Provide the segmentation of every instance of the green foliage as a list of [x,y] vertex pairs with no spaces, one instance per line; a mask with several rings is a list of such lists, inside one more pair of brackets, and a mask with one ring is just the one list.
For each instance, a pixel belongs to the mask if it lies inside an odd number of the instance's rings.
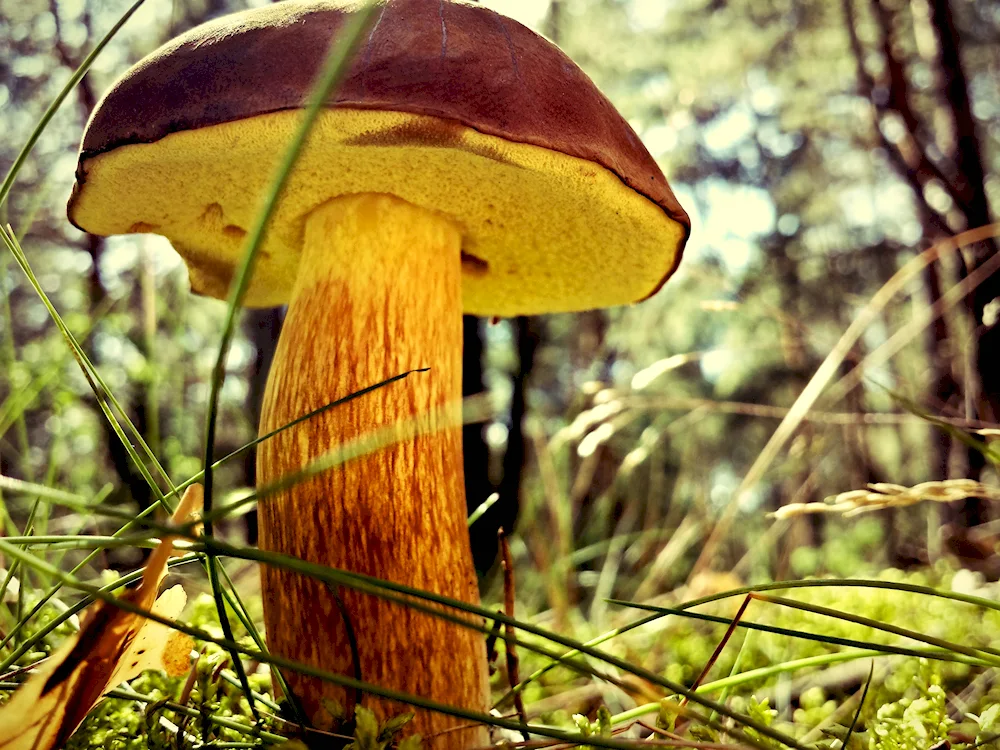
[[[746,714],[752,718],[767,726],[772,726],[779,712],[770,707],[768,698],[758,701],[755,696],[751,696],[747,702],[746,709]],[[753,728],[748,728],[745,730],[747,735],[755,739],[768,747],[775,748],[780,747],[780,744],[770,738],[763,736]]]
[[368,709],[360,705],[355,708],[355,722],[354,741],[347,746],[346,750],[386,750],[391,747],[401,750],[419,750],[421,746],[421,740],[418,734],[404,738],[401,735],[405,726],[413,717],[413,713],[405,713],[387,720],[380,725],[372,712]]
[[1000,721],[1000,704],[994,703],[987,706],[978,716],[974,714],[969,714],[969,718],[973,720],[977,726],[975,744],[978,745],[995,742],[1000,738]]
[[[573,714],[572,721],[580,735],[585,738],[594,737],[612,737],[612,717],[610,712],[606,706],[602,705],[597,709],[596,718],[592,721],[582,714]],[[582,747],[589,750],[590,746],[584,744]]]
[[[150,671],[130,682],[128,695],[142,696],[142,701],[116,694],[104,699],[91,713],[66,746],[66,750],[83,750],[104,746],[110,750],[138,750],[142,748],[173,750],[196,747],[205,742],[245,742],[254,740],[248,703],[236,679],[230,674],[224,679],[230,665],[228,653],[213,643],[198,643],[199,659],[192,665],[193,675],[170,678],[160,672]],[[211,632],[219,630],[217,615],[210,595],[202,595],[191,605],[188,622]],[[270,676],[265,672],[259,671],[249,676],[251,688],[259,694],[269,694],[271,690]],[[274,733],[285,725],[266,717],[255,729]],[[233,721],[247,728],[242,730],[220,724],[220,719]]]
[[921,694],[916,697],[904,697],[891,703],[884,704],[877,709],[868,744],[869,750],[924,750],[948,739],[948,732],[955,722],[948,716],[946,691],[940,686],[938,677],[932,675],[929,683],[922,686]]
[[[520,609],[582,641],[636,617],[604,604],[604,597],[664,598],[686,582],[702,541],[776,423],[768,408],[787,408],[858,309],[926,241],[923,214],[940,181],[914,192],[878,134],[907,143],[892,117],[878,122],[860,87],[843,10],[853,6],[868,73],[884,70],[878,21],[863,4],[816,0],[676,0],[561,0],[547,30],[601,85],[658,159],[697,222],[684,264],[662,294],[632,309],[547,319],[527,385],[529,440],[520,532],[514,539]],[[223,309],[188,293],[186,275],[165,242],[135,236],[94,247],[66,223],[63,209],[87,101],[136,58],[204,16],[243,6],[233,0],[149,2],[144,22],[124,30],[51,123],[22,169],[0,217],[20,234],[40,282],[174,482],[186,480],[201,468],[203,418]],[[717,562],[733,576],[722,588],[776,577],[868,574],[883,569],[879,577],[998,597],[980,575],[956,568],[934,510],[773,526],[765,511],[863,486],[874,478],[909,485],[924,481],[937,461],[934,432],[912,414],[869,424],[861,416],[897,409],[887,390],[863,386],[845,397],[820,402],[756,492],[741,500],[736,527]],[[127,460],[111,458],[115,441],[86,382],[31,287],[6,256],[0,272],[0,473],[91,497],[109,483],[115,488],[106,506],[137,513],[142,488]],[[224,650],[203,643],[192,682],[149,673],[98,705],[67,748],[159,749],[213,742],[273,743],[289,726],[267,715],[257,726],[266,739],[219,721],[249,725],[251,713]],[[996,741],[1000,687],[966,692],[981,670],[968,664],[879,655],[876,681],[849,750],[923,750],[948,737]],[[122,10],[113,3],[0,0],[0,47],[11,52],[0,64],[0,163],[8,165],[72,69]],[[844,649],[804,637],[737,631],[707,679],[773,668],[727,694],[727,700],[759,722],[800,737],[827,725],[833,736],[849,721],[851,689],[816,687],[825,665],[780,669],[795,660],[833,656]],[[863,589],[815,589],[794,597],[978,648],[1000,648],[1000,616],[938,599]],[[932,33],[920,2],[892,2],[893,38],[921,132],[949,169],[954,134],[940,94]],[[605,644],[611,654],[690,686],[719,644],[725,626],[673,616]],[[1000,167],[997,17],[989,2],[953,3],[989,173]],[[944,350],[929,350],[921,330],[897,356],[868,373],[934,414],[964,414],[962,393],[934,391],[932,366],[964,373],[971,358],[962,335],[968,323],[957,314],[944,320],[952,335]],[[236,448],[251,440],[256,351],[248,338],[235,338],[220,396],[217,448]],[[843,620],[752,603],[749,621],[874,644],[899,644],[900,638]],[[612,737],[616,718],[650,698],[603,687],[601,708],[568,706],[548,715],[554,724],[594,739]],[[845,371],[926,308],[927,291],[917,277],[855,346]],[[417,750],[419,737],[404,737],[406,714],[381,725],[359,708],[351,748]],[[501,402],[509,395],[517,344],[503,324],[489,327],[486,380]],[[528,705],[593,686],[594,679],[560,666],[524,690]],[[111,520],[48,507],[36,520],[35,531],[114,531]],[[7,633],[47,587],[44,577],[18,572],[20,592],[8,591],[0,610]],[[712,742],[727,740],[722,730],[680,721],[671,698],[653,705],[659,727]],[[134,550],[114,549],[85,565],[79,576],[104,583],[106,567],[133,568],[142,562]],[[31,501],[1,493],[0,517],[5,535],[22,533]],[[16,632],[20,642],[46,627],[74,598],[61,595]],[[216,471],[217,488],[239,494],[250,480],[247,467],[233,461]],[[187,621],[221,635],[215,603],[203,596],[190,607]],[[72,631],[70,621],[15,664],[27,667]],[[887,567],[910,554],[937,562],[903,573]],[[250,674],[250,688],[273,701],[269,673]],[[549,660],[522,649],[523,674],[548,666]],[[68,569],[82,554],[33,550]],[[936,203],[953,227],[962,224],[950,195]],[[227,608],[239,640],[251,643],[234,607]],[[789,702],[780,697],[788,679],[806,686]],[[347,722],[344,710],[328,703],[329,727]],[[260,601],[250,597],[247,617],[260,622]],[[734,608],[715,604],[701,609],[730,617]],[[938,269],[946,286],[953,270],[945,261]],[[768,747],[774,742],[751,729],[747,735]],[[678,600],[702,594],[694,583]],[[224,533],[242,534],[234,518]]]

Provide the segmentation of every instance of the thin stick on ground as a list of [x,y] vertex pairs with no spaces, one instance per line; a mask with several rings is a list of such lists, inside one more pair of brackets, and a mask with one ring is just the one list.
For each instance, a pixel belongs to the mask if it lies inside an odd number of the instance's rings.
[[[738,626],[753,596],[749,594],[745,598],[738,611],[728,627],[726,632],[694,683],[691,687],[692,691],[697,690],[709,673]],[[681,705],[685,705],[689,701],[686,696],[681,700]]]
[[694,741],[685,739],[681,736],[642,721],[637,721],[636,724],[654,734],[668,738],[674,741],[673,746],[687,748],[692,748],[698,750],[739,750],[748,746],[738,744],[734,744]]
[[[512,557],[507,536],[502,526],[498,531],[498,538],[501,554],[501,565],[503,573],[505,613],[509,619],[514,617],[515,599],[515,588]],[[509,683],[512,688],[520,683],[519,666],[519,659],[517,653],[515,631],[513,624],[508,623],[504,625],[506,659]],[[528,722],[527,715],[521,691],[517,691],[513,693],[514,707],[521,722],[527,727]],[[527,729],[522,729],[521,733],[525,741],[531,741]]]

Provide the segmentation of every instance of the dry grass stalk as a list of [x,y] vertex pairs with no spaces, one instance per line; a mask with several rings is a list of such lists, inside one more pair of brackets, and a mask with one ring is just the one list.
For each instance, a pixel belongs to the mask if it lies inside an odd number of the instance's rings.
[[826,498],[823,502],[787,504],[770,515],[775,518],[782,519],[816,513],[841,513],[847,516],[889,508],[905,507],[927,501],[947,503],[972,498],[980,498],[992,501],[1000,501],[1000,488],[990,486],[968,479],[948,480],[926,482],[909,487],[888,483],[868,484],[867,489],[850,491]]

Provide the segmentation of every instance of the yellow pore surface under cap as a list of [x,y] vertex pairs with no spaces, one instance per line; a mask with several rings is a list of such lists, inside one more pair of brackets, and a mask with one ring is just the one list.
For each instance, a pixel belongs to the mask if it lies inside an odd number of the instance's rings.
[[[654,204],[600,165],[541,147],[510,142],[441,118],[388,111],[332,109],[321,112],[283,195],[261,249],[245,304],[262,307],[287,303],[298,271],[306,215],[335,196],[384,192],[452,219],[462,233],[464,311],[472,314],[505,316],[590,309],[630,303],[651,295],[673,269],[684,229]],[[155,143],[126,145],[86,160],[70,217],[89,232],[105,235],[150,232],[166,236],[188,264],[193,291],[223,299],[243,252],[245,237],[301,117],[292,110],[170,134]],[[352,247],[332,247],[349,263]]]

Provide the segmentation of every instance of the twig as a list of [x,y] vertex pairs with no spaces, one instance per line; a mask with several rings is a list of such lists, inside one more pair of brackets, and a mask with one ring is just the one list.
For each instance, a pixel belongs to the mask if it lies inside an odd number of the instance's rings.
[[[514,618],[515,598],[515,587],[512,557],[507,536],[502,526],[498,531],[498,537],[501,553],[501,564],[504,582],[504,600],[505,612],[508,618]],[[521,683],[519,673],[519,660],[516,648],[515,628],[512,624],[508,623],[504,625],[505,641],[505,649],[509,684],[512,688]],[[517,690],[513,695],[514,706],[520,721],[526,727],[528,723],[522,692]],[[530,741],[530,736],[527,730],[522,728],[521,732],[525,742]]]
[[642,721],[635,722],[640,726],[655,734],[666,737],[674,741],[675,746],[679,747],[692,748],[698,750],[733,750],[747,748],[745,745],[721,743],[703,742],[685,740],[681,736],[646,723]]
[[[697,690],[716,662],[722,651],[732,636],[739,624],[743,616],[752,597],[748,594],[745,598],[737,613],[729,625],[726,632],[701,672],[690,689],[693,691]],[[685,696],[681,702],[681,705],[686,705],[688,698]]]

